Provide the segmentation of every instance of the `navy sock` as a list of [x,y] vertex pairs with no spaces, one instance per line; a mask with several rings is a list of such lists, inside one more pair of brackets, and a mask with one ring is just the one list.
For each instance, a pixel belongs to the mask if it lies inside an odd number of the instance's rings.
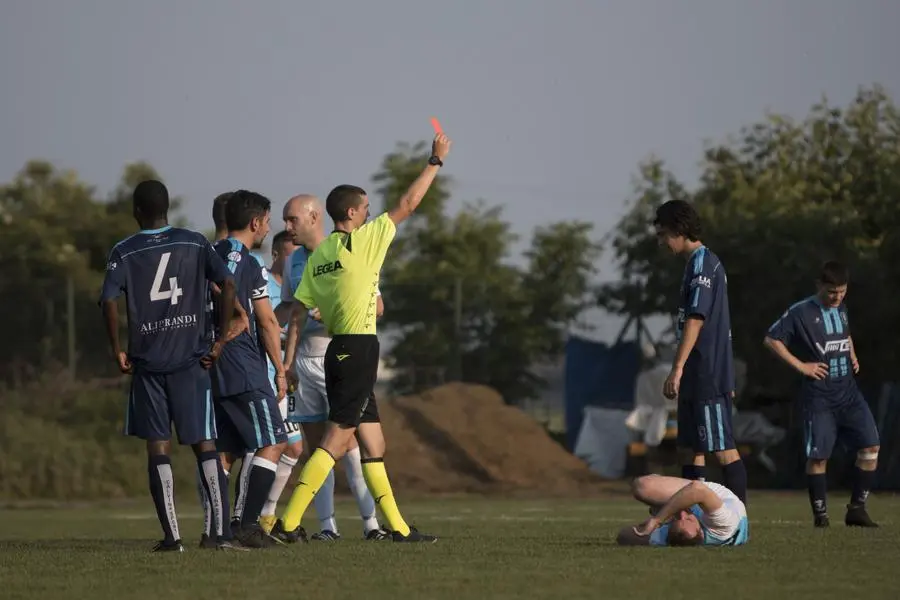
[[747,501],[747,473],[743,461],[739,459],[722,467],[723,473],[723,484],[730,490],[746,505]]
[[870,491],[874,485],[876,475],[876,471],[866,471],[861,469],[857,466],[854,467],[854,480],[850,502],[851,506],[865,506]]
[[705,465],[700,465],[686,464],[682,466],[682,478],[692,480],[705,480],[706,476],[706,469]]
[[250,472],[244,507],[241,519],[242,526],[256,524],[267,499],[275,479],[277,465],[269,460],[256,456],[251,461],[252,467]]
[[827,489],[827,476],[824,474],[807,474],[810,503],[814,516],[823,516],[827,514],[827,505],[826,501]]
[[158,518],[164,534],[164,541],[171,544],[180,539],[174,501],[174,479],[171,467],[171,459],[165,455],[153,455],[148,457],[148,476],[150,492],[155,506]]

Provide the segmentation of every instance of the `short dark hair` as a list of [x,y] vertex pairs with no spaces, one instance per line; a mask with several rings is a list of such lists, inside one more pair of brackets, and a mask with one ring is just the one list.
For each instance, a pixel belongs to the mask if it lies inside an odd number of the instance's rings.
[[837,286],[847,285],[849,281],[849,267],[843,263],[832,260],[828,260],[821,266],[819,277],[819,282],[824,285]]
[[358,207],[362,201],[362,197],[367,195],[366,191],[360,187],[348,184],[344,184],[336,187],[329,193],[326,199],[326,211],[332,219],[336,223],[348,220],[348,213],[349,209]]
[[225,211],[228,199],[232,196],[232,192],[226,192],[219,195],[214,199],[212,213],[212,217],[217,231],[225,230],[227,226],[225,216]]
[[140,213],[142,217],[149,219],[155,219],[166,217],[169,207],[169,196],[167,188],[162,182],[155,180],[146,180],[141,182],[134,188],[133,195],[133,206]]
[[285,230],[281,230],[273,236],[272,243],[273,249],[277,249],[280,245],[289,243],[293,245],[293,240],[291,235]]
[[683,236],[692,241],[699,241],[702,230],[699,215],[691,204],[682,200],[670,200],[658,207],[653,224],[666,230],[676,236]]
[[670,527],[669,532],[668,530],[666,543],[670,546],[692,546],[701,544],[703,540],[703,535],[689,536],[682,529]]
[[230,195],[225,206],[225,218],[228,231],[241,231],[246,229],[254,218],[260,218],[270,211],[271,203],[269,199],[260,194],[246,190],[237,190]]

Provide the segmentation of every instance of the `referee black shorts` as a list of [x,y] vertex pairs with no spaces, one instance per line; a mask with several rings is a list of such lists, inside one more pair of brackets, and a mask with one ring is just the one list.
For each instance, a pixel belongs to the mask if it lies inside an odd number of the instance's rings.
[[369,334],[361,335],[335,335],[329,343],[324,360],[325,383],[329,404],[329,421],[348,427],[357,427],[362,423],[375,423],[380,422],[374,391],[378,370],[380,346],[376,335]]

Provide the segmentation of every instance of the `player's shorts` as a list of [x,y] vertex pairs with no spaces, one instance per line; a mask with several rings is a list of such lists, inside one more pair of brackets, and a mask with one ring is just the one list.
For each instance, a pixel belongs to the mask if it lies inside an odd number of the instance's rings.
[[279,410],[283,420],[288,443],[293,444],[302,440],[302,430],[300,424],[298,423],[287,421],[289,405],[292,401],[293,395],[288,393],[287,396],[278,402]]
[[377,335],[335,335],[328,346],[324,360],[324,368],[327,396],[330,406],[328,419],[335,423],[349,427],[357,427],[361,423],[371,423],[380,422],[374,391],[378,372],[380,347]]
[[708,400],[698,400],[687,397],[679,397],[677,409],[677,420],[678,426],[677,445],[681,447],[690,448],[696,453],[717,452],[736,448],[732,426],[732,399],[730,394],[724,394]]
[[288,410],[288,420],[295,423],[309,423],[324,422],[328,420],[329,406],[325,375],[325,357],[315,357],[301,356],[296,359],[295,365],[299,382],[299,388],[292,396]]
[[287,434],[279,406],[271,389],[246,392],[235,395],[215,398],[215,416],[218,433],[217,448],[219,452],[243,453],[278,444],[287,441]]
[[881,445],[876,423],[868,404],[860,391],[856,390],[851,400],[845,404],[835,408],[819,407],[804,407],[804,439],[807,458],[821,460],[830,458],[836,442],[840,437],[851,450],[856,450]]
[[211,383],[209,372],[198,363],[180,371],[164,374],[135,372],[132,377],[124,428],[124,434],[150,441],[160,441],[171,440],[173,422],[180,444],[186,445],[216,438],[216,425],[211,394]]

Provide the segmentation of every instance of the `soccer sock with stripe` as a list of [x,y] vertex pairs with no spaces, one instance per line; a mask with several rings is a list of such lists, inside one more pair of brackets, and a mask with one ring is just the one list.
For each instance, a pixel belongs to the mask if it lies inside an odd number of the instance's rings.
[[747,474],[745,465],[743,460],[738,460],[722,466],[723,480],[723,484],[730,490],[746,505],[747,501]]
[[252,461],[256,451],[252,451],[245,454],[241,461],[241,469],[239,473],[239,477],[235,492],[234,511],[232,519],[238,521],[242,521],[242,515],[245,503],[250,471],[252,467]]
[[334,467],[335,462],[331,454],[322,448],[317,448],[302,469],[296,486],[282,518],[284,529],[289,532],[293,531],[300,525],[303,515],[319,489]]
[[242,513],[241,522],[242,526],[252,525],[257,523],[262,509],[268,497],[275,479],[277,468],[276,463],[255,455],[250,463],[251,467],[249,475],[245,501]]
[[280,457],[277,467],[274,481],[267,500],[261,512],[261,516],[271,516],[275,515],[278,502],[283,491],[298,460],[285,454]]
[[224,495],[221,488],[224,473],[217,452],[213,450],[199,453],[197,457],[198,467],[203,476],[202,483],[207,496],[207,502],[209,506],[210,518],[210,526],[207,532],[212,539],[226,540],[231,538],[229,525],[227,517],[228,510],[227,501],[227,491]]
[[827,515],[827,509],[826,497],[827,493],[827,477],[824,472],[819,474],[807,474],[808,482],[809,499],[813,514],[817,517]]
[[356,447],[346,453],[342,460],[345,469],[349,487],[356,500],[363,523],[365,533],[379,528],[375,513],[376,509],[374,500],[367,486],[363,472],[360,449]]
[[171,543],[180,540],[180,536],[175,509],[174,481],[170,458],[165,455],[153,455],[148,458],[148,473],[150,490],[159,520],[164,533],[164,542]]
[[196,484],[198,494],[203,513],[203,533],[208,536],[212,536],[212,520],[211,509],[208,492],[204,483],[203,471],[199,464],[195,474]]
[[335,479],[333,468],[329,473],[314,497],[313,503],[320,525],[320,530],[324,531],[327,530],[338,533],[335,517],[334,504],[334,499]]
[[409,535],[410,529],[401,514],[395,500],[382,458],[368,458],[361,460],[363,473],[368,487],[376,503],[380,508],[392,531],[398,532],[404,536]]

